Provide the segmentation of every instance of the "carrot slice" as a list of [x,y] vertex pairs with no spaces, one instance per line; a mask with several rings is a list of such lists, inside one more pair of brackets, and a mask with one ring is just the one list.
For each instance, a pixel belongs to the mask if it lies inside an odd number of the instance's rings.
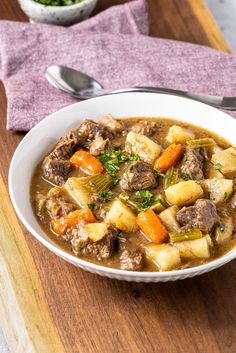
[[96,220],[90,208],[84,208],[86,209],[82,209],[73,211],[66,215],[62,217],[52,220],[51,225],[53,232],[60,236],[64,235],[69,228],[72,228],[82,222],[91,223],[96,221]]
[[181,144],[177,144],[173,143],[167,147],[155,163],[154,168],[162,172],[164,172],[177,162],[181,156],[183,151],[183,148]]
[[166,229],[162,223],[161,222],[159,218],[155,213],[154,211],[149,209],[150,210],[143,211],[138,214],[137,221],[138,226],[139,226],[142,231],[146,236],[148,238],[153,242],[159,244],[165,242],[167,239],[168,233]]
[[96,158],[86,151],[80,150],[75,153],[70,159],[71,164],[75,167],[79,168],[87,174],[90,175],[94,175],[102,173],[104,170],[104,168],[101,162]]

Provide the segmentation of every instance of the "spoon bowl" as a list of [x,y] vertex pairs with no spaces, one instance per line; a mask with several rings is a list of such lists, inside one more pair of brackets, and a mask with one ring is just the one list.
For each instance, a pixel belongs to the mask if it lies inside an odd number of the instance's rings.
[[68,67],[55,65],[52,65],[47,68],[45,75],[46,79],[56,88],[60,89],[69,94],[76,97],[85,95],[93,95],[94,97],[94,92],[98,92],[99,90],[103,90],[103,86],[97,81],[93,78],[86,74]]

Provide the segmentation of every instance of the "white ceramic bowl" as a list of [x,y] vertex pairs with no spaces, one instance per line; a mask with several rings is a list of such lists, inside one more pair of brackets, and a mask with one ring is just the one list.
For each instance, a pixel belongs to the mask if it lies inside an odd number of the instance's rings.
[[50,6],[41,4],[32,0],[18,0],[20,5],[22,9],[29,18],[31,22],[38,22],[57,25],[63,25],[67,26],[81,21],[89,17],[89,16],[95,7],[97,0],[82,0],[81,3],[65,6]]
[[50,250],[67,261],[85,270],[107,277],[130,281],[145,282],[171,281],[191,277],[207,272],[223,265],[236,257],[236,249],[232,250],[220,258],[200,266],[186,269],[163,272],[131,272],[104,267],[100,265],[93,264],[66,252],[52,241],[41,229],[33,213],[30,201],[30,182],[35,167],[46,153],[51,149],[58,139],[71,129],[78,126],[85,118],[96,120],[104,114],[110,113],[115,117],[121,117],[141,116],[152,117],[159,116],[177,119],[197,125],[219,134],[234,145],[236,144],[236,120],[224,113],[207,105],[187,99],[168,95],[151,93],[126,93],[90,99],[67,107],[47,117],[29,132],[18,146],[11,162],[9,174],[9,187],[11,199],[18,216],[28,230],[43,244]]

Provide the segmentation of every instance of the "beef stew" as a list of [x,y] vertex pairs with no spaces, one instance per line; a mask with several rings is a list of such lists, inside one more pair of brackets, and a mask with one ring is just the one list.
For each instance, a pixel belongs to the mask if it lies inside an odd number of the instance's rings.
[[86,120],[76,129],[65,134],[36,168],[31,185],[31,198],[36,217],[44,231],[65,250],[88,261],[110,267],[131,271],[166,271],[196,266],[210,261],[221,256],[235,246],[236,206],[236,149],[223,139],[202,128],[165,118],[131,118],[116,120],[110,115],[106,115],[97,122]]

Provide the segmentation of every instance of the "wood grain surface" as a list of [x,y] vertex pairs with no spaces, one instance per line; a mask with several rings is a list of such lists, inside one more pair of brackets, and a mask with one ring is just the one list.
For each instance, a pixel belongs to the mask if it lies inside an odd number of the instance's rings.
[[[51,253],[35,240],[17,220],[7,196],[7,175],[11,157],[23,134],[9,132],[5,131],[6,117],[6,98],[2,84],[0,90],[0,172],[2,176],[0,180],[0,282],[0,319],[12,353],[129,353],[236,353],[236,297],[235,293],[236,279],[235,261],[217,270],[199,277],[171,283],[141,284],[129,283],[106,279],[83,271],[63,261]],[[230,51],[202,0],[148,0],[151,22],[150,31],[151,35],[203,44],[225,51]],[[15,0],[0,0],[0,19],[25,21],[26,17],[22,13]],[[121,0],[100,0],[96,10],[100,11],[113,4],[126,2]]]

